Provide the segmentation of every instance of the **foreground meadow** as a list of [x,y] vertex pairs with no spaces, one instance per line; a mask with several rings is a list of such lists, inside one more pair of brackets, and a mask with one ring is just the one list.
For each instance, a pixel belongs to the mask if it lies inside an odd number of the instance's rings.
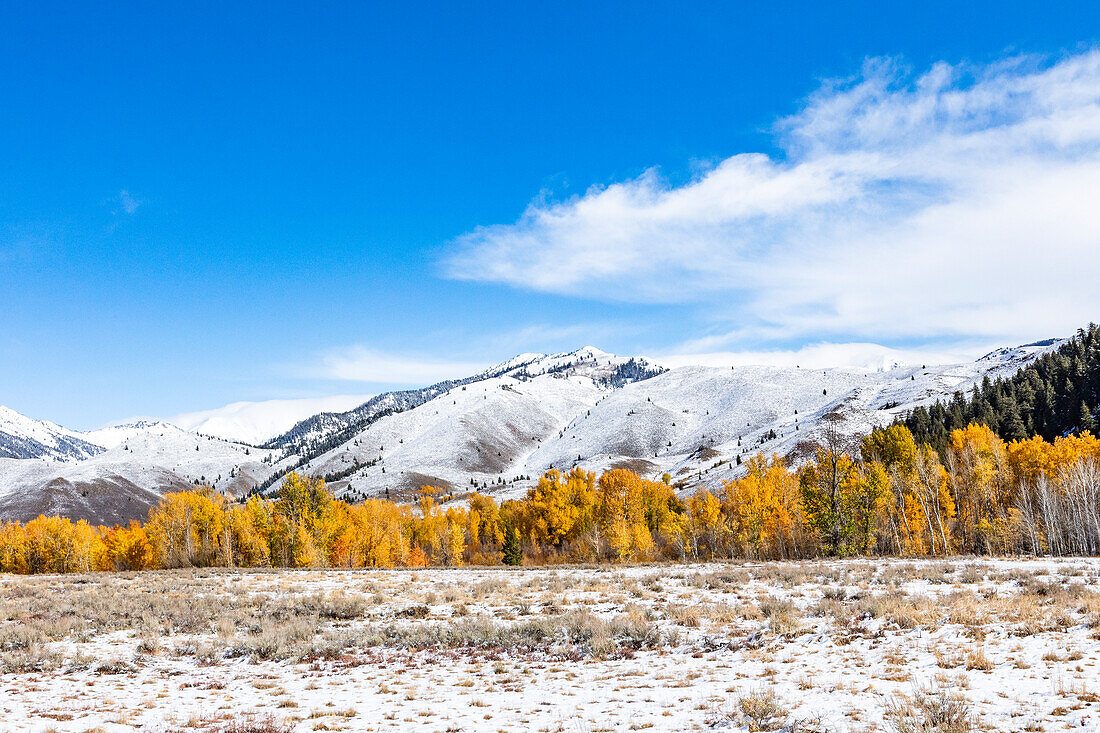
[[0,577],[0,727],[5,731],[308,731],[319,730],[483,731],[756,730],[839,731],[1100,730],[1100,560],[995,560],[956,558],[949,561],[869,561],[736,563],[623,567],[475,568],[377,571],[150,571],[141,573]]

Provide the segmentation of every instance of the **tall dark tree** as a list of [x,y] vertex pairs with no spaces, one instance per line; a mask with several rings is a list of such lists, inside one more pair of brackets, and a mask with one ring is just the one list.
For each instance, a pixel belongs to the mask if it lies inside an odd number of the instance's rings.
[[523,563],[523,554],[519,536],[510,524],[505,528],[504,537],[504,541],[502,547],[502,560],[504,564],[512,566],[521,566]]

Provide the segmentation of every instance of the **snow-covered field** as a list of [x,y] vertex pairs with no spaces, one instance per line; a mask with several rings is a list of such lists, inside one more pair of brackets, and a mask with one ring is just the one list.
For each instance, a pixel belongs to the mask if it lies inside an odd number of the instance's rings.
[[1100,560],[995,560],[956,558],[945,561],[863,560],[815,563],[730,563],[669,566],[361,571],[186,571],[0,578],[0,727],[5,731],[215,731],[243,718],[272,730],[518,731],[735,730],[863,731],[911,730],[933,712],[954,712],[961,724],[934,730],[1100,730]]

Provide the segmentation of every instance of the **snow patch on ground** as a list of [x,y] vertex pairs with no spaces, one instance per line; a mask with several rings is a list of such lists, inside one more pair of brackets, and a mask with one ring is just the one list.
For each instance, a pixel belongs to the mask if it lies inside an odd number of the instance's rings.
[[[0,597],[9,611],[0,626],[6,650],[0,658],[0,716],[5,731],[135,731],[184,727],[202,730],[251,715],[284,723],[299,733],[315,730],[433,731],[457,730],[628,731],[751,730],[737,704],[740,696],[773,693],[787,720],[815,720],[822,730],[849,733],[888,730],[887,706],[923,685],[934,685],[965,702],[975,719],[975,730],[1096,730],[1100,721],[1100,642],[1098,638],[1100,561],[1091,559],[1033,560],[954,558],[947,560],[852,560],[827,562],[727,563],[622,567],[480,568],[377,571],[178,571],[0,579]],[[164,611],[155,624],[113,615],[105,605],[141,601]],[[64,624],[53,616],[70,607],[81,613]],[[80,620],[106,614],[103,629]]]

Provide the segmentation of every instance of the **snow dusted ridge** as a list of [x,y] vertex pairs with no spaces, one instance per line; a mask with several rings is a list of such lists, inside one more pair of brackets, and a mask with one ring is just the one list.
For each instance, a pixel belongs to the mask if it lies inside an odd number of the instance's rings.
[[458,492],[474,487],[503,496],[519,495],[546,469],[579,467],[596,472],[623,466],[653,479],[668,471],[684,493],[702,486],[714,489],[743,470],[735,461],[759,453],[806,458],[826,425],[834,426],[843,434],[852,437],[893,421],[899,414],[966,389],[986,376],[1006,376],[1061,342],[1051,341],[997,351],[971,363],[925,367],[897,366],[887,369],[806,369],[780,366],[682,367],[660,372],[647,361],[614,356],[589,347],[576,352],[537,358],[436,390],[431,398],[402,411],[382,414],[342,434],[300,467],[306,474],[328,478],[337,492],[354,499],[377,494],[406,499],[420,485],[429,484]]
[[24,459],[45,457],[78,459],[90,457],[101,451],[102,447],[81,437],[78,433],[73,432],[47,421],[38,421],[24,416],[4,406],[0,406],[0,458]]
[[233,496],[247,492],[280,468],[278,453],[207,436],[202,436],[161,421],[141,421],[78,434],[80,442],[94,449],[79,457],[56,452],[21,459],[0,458],[0,519],[28,520],[40,514],[58,514],[109,524],[144,518],[163,493],[184,489],[202,480]]
[[523,354],[470,377],[442,382],[424,388],[382,394],[345,413],[321,413],[299,423],[290,430],[269,442],[267,446],[291,449],[301,455],[312,456],[342,442],[379,418],[418,407],[454,389],[505,376],[524,381],[540,375],[572,373],[587,376],[593,381],[608,386],[617,386],[660,373],[664,369],[641,358],[616,357],[589,345],[577,351],[552,355],[538,354]]
[[[381,495],[407,500],[425,483],[458,492],[473,488],[504,497],[523,493],[545,470],[579,467],[596,472],[623,466],[653,479],[668,471],[684,494],[703,486],[715,489],[744,470],[735,459],[774,453],[803,461],[827,424],[852,437],[893,421],[899,414],[969,388],[984,378],[1006,376],[1063,342],[1052,340],[993,352],[971,363],[923,367],[900,365],[876,369],[763,366],[681,366],[667,370],[643,358],[615,356],[591,347],[557,355],[524,354],[476,375],[416,389],[374,396],[349,411],[316,413],[260,447],[195,432],[164,421],[140,421],[81,434],[0,409],[0,518],[28,519],[40,513],[58,513],[105,522],[142,518],[162,493],[204,481],[229,494],[240,495],[277,480],[288,468],[326,479],[337,494],[352,500]],[[291,411],[270,403],[238,403],[219,411],[195,414],[188,424],[200,429],[219,425],[227,431],[251,430],[275,414],[284,422]]]

